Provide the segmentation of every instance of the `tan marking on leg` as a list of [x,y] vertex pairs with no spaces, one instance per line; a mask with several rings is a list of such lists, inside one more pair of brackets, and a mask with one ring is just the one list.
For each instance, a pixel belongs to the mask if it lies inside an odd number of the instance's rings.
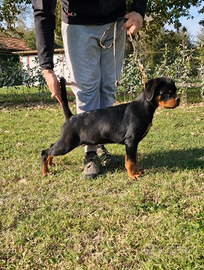
[[47,159],[43,161],[42,164],[42,173],[43,177],[47,175],[48,173],[49,175],[50,170],[49,172],[48,165],[48,159]]
[[47,159],[48,163],[48,166],[51,166],[52,167],[56,165],[52,162],[53,160],[53,156],[49,156]]
[[139,177],[143,172],[142,170],[138,170],[137,166],[137,162],[135,163],[130,161],[126,159],[125,168],[126,166],[127,172],[129,177],[135,179],[135,178],[138,179]]

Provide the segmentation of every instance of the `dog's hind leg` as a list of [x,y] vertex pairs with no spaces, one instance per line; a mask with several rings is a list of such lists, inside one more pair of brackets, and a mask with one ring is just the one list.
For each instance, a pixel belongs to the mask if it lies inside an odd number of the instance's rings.
[[42,173],[43,177],[50,173],[48,166],[49,164],[49,157],[47,156],[47,152],[48,148],[47,150],[42,150],[41,155],[41,163]]
[[[48,166],[52,167],[56,165],[53,163],[53,156],[49,156],[47,160],[48,162]],[[50,148],[54,146],[54,143],[50,145]]]
[[72,150],[76,147],[78,146],[78,144],[76,140],[74,145],[73,143],[71,144],[67,143],[67,144],[65,143],[66,141],[59,139],[56,143],[51,145],[51,147],[45,150],[42,150],[41,155],[41,159],[42,175],[45,176],[48,174],[49,174],[49,166],[53,166],[54,164],[52,161],[54,156],[57,156],[64,155]]
[[132,146],[127,146],[126,144],[126,150],[125,163],[125,167],[127,171],[129,177],[134,179],[136,178],[137,180],[139,176],[143,173],[142,170],[138,170],[137,165],[138,158],[137,155],[137,146],[134,145],[134,147]]

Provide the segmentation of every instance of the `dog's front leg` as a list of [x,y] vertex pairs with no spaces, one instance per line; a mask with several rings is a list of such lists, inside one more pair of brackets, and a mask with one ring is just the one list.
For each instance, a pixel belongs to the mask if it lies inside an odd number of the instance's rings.
[[127,146],[126,144],[126,150],[125,163],[125,167],[127,171],[129,177],[135,179],[135,178],[138,179],[138,178],[143,172],[142,170],[138,170],[137,165],[138,158],[137,155],[137,145],[132,146],[134,145]]

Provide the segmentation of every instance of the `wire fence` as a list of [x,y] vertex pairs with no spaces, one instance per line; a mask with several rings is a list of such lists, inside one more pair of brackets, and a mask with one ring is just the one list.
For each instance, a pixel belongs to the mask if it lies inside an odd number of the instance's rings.
[[[122,101],[132,100],[137,96],[143,87],[144,75],[148,78],[166,76],[170,77],[175,80],[177,86],[180,94],[184,102],[190,103],[195,102],[204,102],[204,59],[203,54],[194,54],[195,50],[189,50],[183,46],[177,47],[177,57],[172,60],[168,54],[168,48],[160,52],[154,52],[147,55],[142,54],[137,55],[137,60],[134,53],[129,55],[125,60],[123,70],[119,84],[118,94],[117,98]],[[0,105],[11,103],[11,104],[37,102],[53,102],[50,96],[50,94],[38,63],[37,57],[33,60],[34,62],[31,68],[22,63],[18,55],[13,55],[4,52],[0,52]],[[152,54],[159,54],[161,59],[160,63],[153,66],[147,59],[152,59]],[[56,58],[55,65],[57,67],[64,57],[63,51],[61,57],[62,58]],[[62,68],[58,73],[63,75]],[[137,65],[139,61],[141,66]]]

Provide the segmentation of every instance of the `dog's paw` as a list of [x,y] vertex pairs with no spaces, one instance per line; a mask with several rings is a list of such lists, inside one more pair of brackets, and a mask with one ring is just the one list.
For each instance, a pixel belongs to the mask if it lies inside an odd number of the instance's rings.
[[43,177],[46,177],[50,175],[50,171],[45,171],[47,172],[43,171],[42,174]]
[[133,175],[135,180],[136,178],[138,181],[138,179],[144,172],[145,171],[141,169],[139,170]]
[[129,170],[128,172],[128,176],[133,179],[137,179],[138,181],[139,177],[145,172],[141,169],[139,170],[135,171],[137,170],[130,172]]

